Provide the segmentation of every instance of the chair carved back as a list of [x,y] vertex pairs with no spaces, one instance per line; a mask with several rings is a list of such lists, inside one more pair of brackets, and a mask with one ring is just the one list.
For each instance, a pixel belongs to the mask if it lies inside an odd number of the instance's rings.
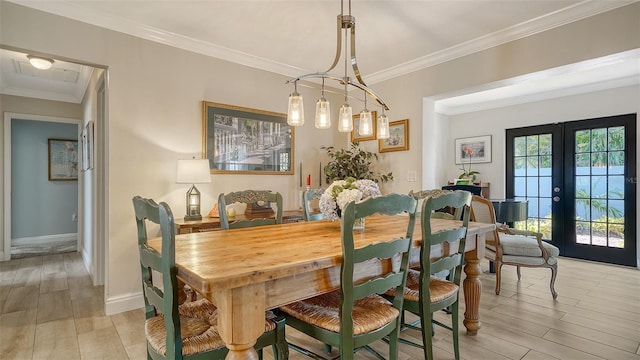
[[[393,300],[393,306],[401,312],[403,304],[403,290],[406,283],[407,270],[409,265],[409,254],[415,222],[415,218],[417,207],[417,200],[410,196],[398,194],[391,194],[384,196],[368,198],[360,202],[351,202],[346,205],[342,213],[341,229],[343,250],[343,263],[341,267],[341,289],[342,293],[341,314],[351,314],[353,310],[355,301],[370,295],[383,293],[390,288],[396,288],[396,295]],[[354,224],[356,220],[375,214],[396,215],[404,212],[408,213],[406,232],[391,239],[360,248],[356,248],[354,240]],[[387,273],[369,279],[363,282],[354,282],[354,269],[357,264],[373,259],[389,259],[398,254],[401,254],[401,262],[397,271],[391,270]],[[342,348],[353,348],[353,322],[351,316],[340,316]],[[401,315],[396,320],[375,331],[382,333],[400,326]]]
[[[178,289],[175,260],[175,234],[174,217],[168,204],[162,202],[158,204],[153,200],[135,196],[133,200],[138,236],[138,244],[142,277],[142,282],[145,305],[145,315],[148,320],[160,313],[164,314],[164,321],[167,333],[167,354],[182,354],[182,342],[175,339],[181,339],[181,333],[178,309]],[[162,238],[162,254],[148,246],[147,222],[159,225]],[[154,285],[152,276],[153,270],[162,274],[162,289]]]
[[315,189],[304,190],[302,198],[302,203],[303,217],[305,221],[311,221],[320,220],[324,219],[324,215],[321,213],[313,213],[310,202],[314,200],[319,200],[323,193],[324,193],[325,189],[319,188]]
[[[281,194],[277,192],[272,192],[268,190],[245,190],[243,191],[233,192],[226,194],[222,193],[219,195],[218,202],[221,230],[277,224],[281,224],[283,215],[283,200]],[[226,211],[226,206],[236,203],[245,203],[248,207],[253,203],[276,203],[276,208],[275,217],[271,218],[257,218],[246,220],[230,221]]]
[[[461,274],[468,224],[470,216],[471,194],[465,191],[456,191],[426,198],[423,203],[421,217],[423,242],[421,248],[420,260],[421,264],[421,285],[420,297],[424,297],[425,301],[430,301],[429,291],[429,282],[430,276],[444,271],[448,271],[450,280],[459,286]],[[449,206],[461,214],[462,223],[458,227],[438,232],[432,232],[431,221],[437,210]],[[431,252],[432,245],[440,245],[444,248],[449,247],[449,254],[445,254],[436,260],[432,259]],[[459,245],[454,249],[455,242]]]

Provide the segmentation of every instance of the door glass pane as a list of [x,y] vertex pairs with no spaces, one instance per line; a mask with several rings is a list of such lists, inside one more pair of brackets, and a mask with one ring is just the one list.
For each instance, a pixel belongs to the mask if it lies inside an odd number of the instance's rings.
[[539,180],[539,196],[541,197],[545,197],[549,198],[551,197],[552,187],[552,179],[549,175],[545,177],[540,177]]
[[611,127],[609,129],[608,150],[612,151],[617,150],[624,150],[624,136],[625,134],[624,127]]
[[525,156],[526,154],[526,137],[516,137],[518,138],[514,138],[514,156],[518,157],[519,156]]
[[583,220],[590,221],[591,219],[591,203],[590,199],[576,199],[575,205],[576,217],[577,220]]
[[526,157],[518,157],[514,159],[514,176],[525,176],[526,174]]
[[575,178],[576,188],[576,192],[575,196],[577,200],[578,199],[590,198],[591,194],[590,177],[586,176],[578,176]]
[[551,134],[543,134],[539,136],[539,154],[542,155],[550,155],[552,152],[552,139]]
[[526,178],[522,177],[520,177],[514,179],[514,185],[515,185],[514,189],[514,193],[515,197],[521,197],[526,198]]
[[539,194],[538,178],[536,177],[527,177],[527,196],[530,197],[537,197]]
[[595,129],[591,130],[591,147],[592,147],[591,151],[603,151],[607,150],[607,144],[608,140],[607,135],[607,128],[601,128],[599,129]]
[[576,221],[576,242],[580,244],[590,244],[591,241],[590,236],[590,224],[589,222],[581,221]]
[[528,136],[527,139],[527,155],[531,156],[535,156],[538,155],[538,142],[539,136],[537,135],[533,135],[535,136]]
[[612,151],[614,152],[609,152],[609,156],[608,163],[609,168],[608,170],[610,174],[624,174],[624,151]]
[[588,152],[591,150],[590,145],[590,131],[588,130],[583,130],[581,131],[577,131],[576,134],[576,142],[575,153],[579,153]]
[[624,199],[624,176],[608,176],[608,190],[607,197],[610,199]]
[[536,157],[528,157],[527,160],[527,176],[538,176],[538,158]]
[[576,154],[576,175],[588,175],[590,174],[590,170],[591,158],[589,153],[583,153],[579,154]]
[[595,152],[597,153],[592,153],[592,168],[591,170],[593,174],[605,174],[607,170],[607,153],[605,152]]
[[541,176],[551,176],[552,174],[552,164],[551,160],[552,160],[551,156],[547,155],[543,156],[540,156],[540,162],[539,164],[540,168],[539,172]]

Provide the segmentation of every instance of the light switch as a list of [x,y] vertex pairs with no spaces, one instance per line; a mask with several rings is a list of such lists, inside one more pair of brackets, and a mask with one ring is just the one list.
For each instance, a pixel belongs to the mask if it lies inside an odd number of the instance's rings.
[[407,174],[407,181],[410,182],[416,182],[417,175],[415,170],[409,170]]

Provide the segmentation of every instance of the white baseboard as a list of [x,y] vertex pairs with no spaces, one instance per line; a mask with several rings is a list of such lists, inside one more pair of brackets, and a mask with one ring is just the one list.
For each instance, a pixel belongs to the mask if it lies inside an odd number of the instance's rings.
[[105,302],[105,312],[107,316],[113,315],[119,313],[137,309],[144,307],[144,300],[142,292],[137,292],[108,298]]
[[11,246],[35,245],[39,245],[48,243],[53,242],[75,240],[77,240],[78,236],[77,233],[70,233],[66,234],[62,234],[48,235],[32,237],[28,237],[11,239]]

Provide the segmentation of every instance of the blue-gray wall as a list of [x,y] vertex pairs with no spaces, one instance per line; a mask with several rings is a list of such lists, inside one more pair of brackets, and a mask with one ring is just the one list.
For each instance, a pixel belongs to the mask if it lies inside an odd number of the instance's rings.
[[74,124],[59,123],[13,119],[11,125],[11,179],[12,183],[11,226],[11,239],[63,234],[77,233],[77,222],[72,221],[72,214],[78,214],[78,181],[48,181],[48,139],[78,139],[78,126]]

